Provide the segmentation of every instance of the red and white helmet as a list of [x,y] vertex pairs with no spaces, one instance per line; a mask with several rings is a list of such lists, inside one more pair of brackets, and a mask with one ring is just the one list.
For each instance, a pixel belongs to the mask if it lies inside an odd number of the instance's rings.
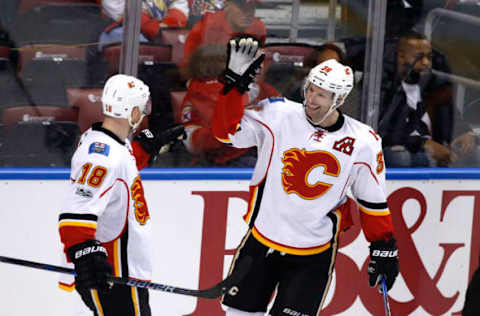
[[351,68],[340,63],[334,59],[329,59],[312,68],[306,78],[304,86],[304,97],[306,95],[307,90],[311,83],[334,94],[332,105],[325,116],[326,117],[343,103],[346,98],[353,88],[353,72]]
[[138,107],[142,114],[142,120],[145,115],[150,114],[151,108],[149,87],[140,80],[132,76],[117,74],[108,79],[104,87],[101,99],[103,106],[103,114],[111,117],[127,119],[132,129],[136,129],[141,122],[141,119],[135,124],[132,123],[131,118],[132,111],[134,107]]

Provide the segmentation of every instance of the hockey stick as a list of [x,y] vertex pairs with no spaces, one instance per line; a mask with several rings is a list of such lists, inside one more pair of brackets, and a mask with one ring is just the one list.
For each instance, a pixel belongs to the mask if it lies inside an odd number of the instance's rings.
[[[168,285],[132,279],[127,278],[110,276],[108,280],[114,283],[119,284],[136,287],[162,291],[172,293],[198,297],[212,299],[216,298],[224,294],[244,277],[250,268],[253,261],[251,257],[245,257],[239,261],[238,266],[231,275],[214,286],[213,287],[201,290],[189,289]],[[48,264],[30,261],[8,257],[0,256],[0,262],[18,265],[55,272],[75,275],[74,269],[67,268]]]
[[382,289],[382,294],[384,303],[385,313],[386,316],[391,316],[390,308],[389,304],[388,297],[387,289],[385,281],[385,277],[382,277],[381,281]]

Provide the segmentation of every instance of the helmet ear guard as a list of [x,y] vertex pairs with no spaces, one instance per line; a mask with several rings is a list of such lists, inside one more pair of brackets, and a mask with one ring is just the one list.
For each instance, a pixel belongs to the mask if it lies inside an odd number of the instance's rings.
[[151,108],[149,101],[150,94],[148,86],[146,85],[140,80],[132,76],[117,74],[108,79],[104,87],[101,99],[103,108],[103,114],[110,117],[127,119],[133,130],[141,123],[141,118],[136,124],[132,123],[132,112],[135,107],[138,107],[142,114],[142,118],[146,115],[150,114]]

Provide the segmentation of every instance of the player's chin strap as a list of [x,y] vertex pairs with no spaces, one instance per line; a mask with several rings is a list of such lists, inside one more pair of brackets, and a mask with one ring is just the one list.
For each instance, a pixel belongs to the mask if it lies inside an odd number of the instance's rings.
[[317,122],[313,122],[313,121],[310,116],[306,113],[306,100],[305,98],[303,104],[304,110],[304,112],[307,119],[313,126],[318,126],[332,113],[339,107],[344,103],[344,98],[340,98],[337,96],[335,96],[334,101],[333,99],[332,105],[326,113],[322,118],[321,120]]
[[131,134],[135,133],[136,130],[139,126],[143,120],[143,119],[145,116],[146,115],[142,113],[140,119],[135,123],[132,122],[132,116],[130,115],[128,119],[129,126],[131,127]]

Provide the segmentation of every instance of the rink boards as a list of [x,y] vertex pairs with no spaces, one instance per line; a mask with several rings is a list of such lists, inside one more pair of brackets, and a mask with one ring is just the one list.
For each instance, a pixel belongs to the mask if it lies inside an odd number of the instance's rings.
[[[468,278],[477,266],[480,241],[480,173],[474,169],[407,169],[388,172],[387,191],[400,253],[401,275],[390,293],[390,305],[394,315],[460,315]],[[249,169],[150,169],[141,173],[155,235],[154,270],[153,281],[188,288],[206,288],[216,283],[227,273],[234,250],[247,228],[241,217],[247,208]],[[2,203],[0,214],[0,255],[55,264],[59,264],[60,246],[57,229],[58,214],[69,175],[67,169],[0,169],[0,196]],[[324,315],[384,315],[381,294],[368,287],[367,274],[368,245],[355,217],[356,225],[344,234],[336,265],[339,272],[335,274],[324,309]],[[2,307],[4,315],[87,315],[77,295],[59,290],[56,273],[3,264],[0,265]],[[217,301],[151,291],[151,304],[154,316],[223,316],[224,312]]]

